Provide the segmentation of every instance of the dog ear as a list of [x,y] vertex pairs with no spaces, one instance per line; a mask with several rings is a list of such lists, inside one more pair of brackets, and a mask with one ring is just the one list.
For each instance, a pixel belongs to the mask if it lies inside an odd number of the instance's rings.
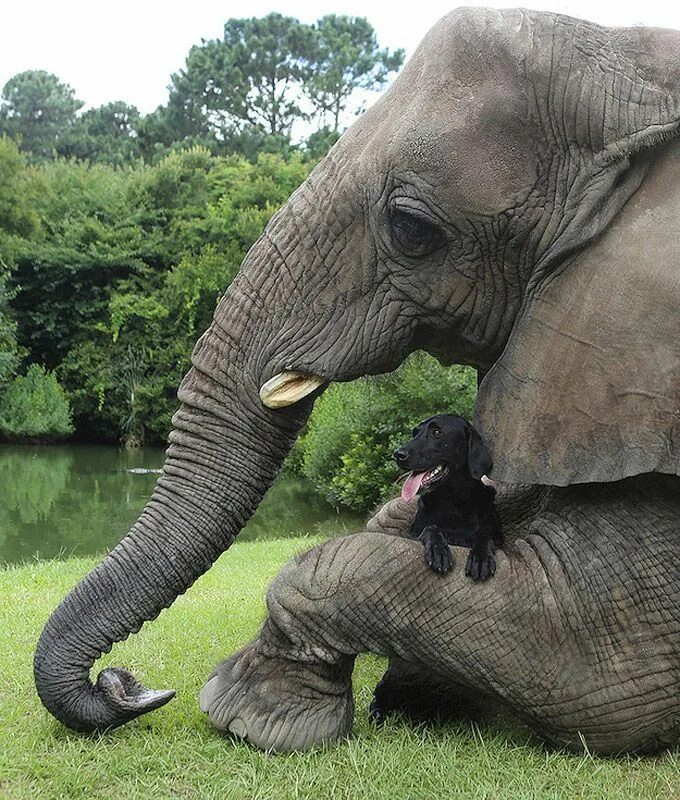
[[473,479],[477,480],[481,479],[483,475],[488,475],[493,466],[493,461],[489,450],[483,441],[481,436],[475,428],[470,426],[468,433],[468,456],[467,460],[469,473]]

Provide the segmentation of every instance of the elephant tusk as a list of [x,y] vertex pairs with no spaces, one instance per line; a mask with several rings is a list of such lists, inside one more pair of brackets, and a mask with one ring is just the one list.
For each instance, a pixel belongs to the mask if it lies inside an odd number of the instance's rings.
[[299,401],[326,383],[325,379],[317,375],[301,373],[287,370],[276,375],[263,384],[259,393],[261,401],[266,407],[275,409],[289,406]]

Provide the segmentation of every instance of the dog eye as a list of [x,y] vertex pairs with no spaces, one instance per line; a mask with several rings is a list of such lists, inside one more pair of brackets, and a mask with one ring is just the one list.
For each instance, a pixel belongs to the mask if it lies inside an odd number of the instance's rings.
[[397,207],[393,207],[390,214],[390,223],[393,241],[405,254],[413,256],[423,256],[431,253],[442,245],[444,240],[443,232],[432,222],[424,216]]
[[440,437],[441,433],[440,429],[435,427],[435,428],[432,429],[432,433],[433,437],[437,438]]

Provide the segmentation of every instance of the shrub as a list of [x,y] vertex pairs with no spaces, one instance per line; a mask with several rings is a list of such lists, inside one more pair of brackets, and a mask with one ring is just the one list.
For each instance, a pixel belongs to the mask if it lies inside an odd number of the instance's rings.
[[63,439],[73,432],[70,406],[65,394],[53,373],[47,372],[41,365],[31,364],[28,369],[26,376],[15,378],[6,390],[0,403],[0,433],[4,438],[12,440],[41,441],[51,441]]
[[395,480],[399,475],[392,456],[393,451],[408,438],[413,427],[424,418],[439,413],[455,413],[471,419],[476,393],[476,371],[466,367],[443,367],[433,358],[418,352],[392,374],[372,378],[364,378],[348,384],[333,384],[317,402],[306,431],[292,455],[292,464],[300,464],[299,469],[329,501],[364,512],[396,493]]

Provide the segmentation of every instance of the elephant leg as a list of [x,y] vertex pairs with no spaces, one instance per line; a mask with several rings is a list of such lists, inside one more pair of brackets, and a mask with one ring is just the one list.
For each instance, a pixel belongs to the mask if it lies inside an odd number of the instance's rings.
[[314,651],[291,641],[270,617],[266,622],[257,640],[218,666],[200,692],[199,705],[216,727],[248,741],[261,749],[276,752],[303,750],[315,745],[338,740],[350,732],[354,715],[351,679],[354,657],[335,652],[332,658],[322,650]]
[[509,707],[541,735],[558,745],[604,753],[653,750],[680,742],[680,669],[677,657],[680,634],[676,578],[679,566],[677,538],[680,511],[676,482],[653,477],[627,480],[611,487],[571,487],[554,493],[521,537],[498,552],[495,578],[478,584],[464,576],[465,549],[454,548],[456,566],[444,576],[426,569],[418,541],[371,532],[329,541],[287,564],[271,585],[267,597],[269,616],[257,640],[218,666],[201,693],[201,706],[218,729],[229,730],[267,750],[302,749],[346,736],[352,721],[351,671],[356,654],[371,652],[399,659],[424,672],[467,687],[471,693]]
[[[545,510],[551,499],[552,491],[550,487],[495,483],[496,493],[496,505],[502,525],[505,541],[511,541],[525,534],[528,525]],[[384,534],[397,537],[407,537],[417,509],[417,501],[405,501],[400,496],[385,503],[366,523],[366,531]]]
[[385,503],[366,523],[365,530],[369,532],[373,532],[402,538],[407,537],[417,509],[417,501],[405,501],[400,496]]
[[[441,577],[424,567],[420,542],[372,533],[366,533],[327,542],[286,565],[270,587],[267,598],[269,616],[257,640],[218,666],[201,692],[200,705],[215,726],[243,738],[264,749],[279,751],[297,750],[340,739],[349,733],[353,717],[351,674],[356,654],[369,651],[397,658],[426,674],[450,675],[450,685],[468,677],[476,684],[474,670],[467,677],[464,651],[470,647],[468,631],[474,629],[473,638],[478,647],[504,613],[508,600],[506,592],[497,590],[510,577],[507,561],[500,553],[496,579],[479,586],[464,576],[462,566]],[[471,627],[467,619],[470,613],[488,622]],[[461,630],[460,655],[456,657],[456,627]],[[464,565],[463,552],[458,552],[457,564]],[[486,614],[482,615],[476,607],[482,604]]]
[[[388,667],[375,689],[369,709],[369,718],[380,725],[390,714],[400,713],[416,724],[435,718],[475,715],[484,710],[486,698],[475,693],[467,686],[444,680],[423,664],[412,664],[398,657],[389,659]],[[512,540],[542,508],[549,494],[549,487],[515,487],[504,484],[497,484],[497,504],[507,538]],[[366,523],[366,531],[398,537],[407,537],[418,503],[397,497],[384,504]]]
[[[383,723],[390,714],[400,713],[417,725],[432,719],[457,715],[462,708],[468,709],[470,705],[470,693],[466,688],[449,681],[445,682],[422,664],[412,664],[398,657],[392,657],[383,676],[375,688],[369,711],[369,718],[377,724]],[[407,537],[417,509],[417,501],[407,501],[397,496],[383,505],[366,523],[366,531],[398,537]]]

